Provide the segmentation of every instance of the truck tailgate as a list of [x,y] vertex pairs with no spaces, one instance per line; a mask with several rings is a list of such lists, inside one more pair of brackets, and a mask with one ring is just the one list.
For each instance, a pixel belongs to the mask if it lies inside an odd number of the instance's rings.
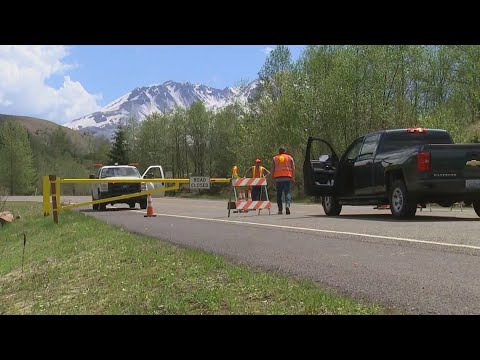
[[480,179],[480,144],[429,144],[424,147],[424,151],[430,151],[430,160],[432,176],[437,178],[446,177],[452,177],[470,179]]

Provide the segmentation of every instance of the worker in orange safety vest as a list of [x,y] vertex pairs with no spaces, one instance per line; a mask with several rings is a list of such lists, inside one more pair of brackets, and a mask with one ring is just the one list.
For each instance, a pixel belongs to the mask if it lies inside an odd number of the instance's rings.
[[276,182],[277,200],[278,210],[278,214],[282,214],[283,210],[282,197],[282,193],[285,193],[286,210],[286,214],[289,215],[290,213],[291,197],[291,183],[295,182],[295,165],[294,160],[292,156],[286,153],[285,147],[279,147],[279,154],[273,157],[272,161],[271,172]]
[[[251,178],[261,178],[265,177],[270,174],[270,170],[269,172],[265,167],[261,166],[261,159],[257,158],[255,161],[255,165],[251,166],[250,168],[246,170],[245,175],[246,178],[247,176],[248,178],[247,173],[251,172]],[[252,186],[252,201],[257,201],[261,200],[261,192],[262,186]]]

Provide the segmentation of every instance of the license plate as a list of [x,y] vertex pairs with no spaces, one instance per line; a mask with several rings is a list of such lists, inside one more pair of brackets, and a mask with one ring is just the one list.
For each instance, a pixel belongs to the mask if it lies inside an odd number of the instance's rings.
[[468,179],[470,180],[466,180],[466,184],[465,185],[466,189],[480,189],[480,179]]

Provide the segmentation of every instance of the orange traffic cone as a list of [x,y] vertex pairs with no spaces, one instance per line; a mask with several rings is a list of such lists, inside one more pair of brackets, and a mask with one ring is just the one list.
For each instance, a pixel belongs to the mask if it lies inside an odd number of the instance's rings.
[[155,216],[154,211],[152,203],[152,198],[151,194],[148,194],[148,201],[147,199],[148,204],[147,209],[147,214],[143,216],[146,217],[156,217],[156,214]]

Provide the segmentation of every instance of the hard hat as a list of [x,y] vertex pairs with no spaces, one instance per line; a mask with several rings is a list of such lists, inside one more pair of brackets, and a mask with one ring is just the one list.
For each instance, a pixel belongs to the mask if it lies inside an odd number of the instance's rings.
[[261,163],[261,161],[258,157],[255,161],[257,163]]
[[233,170],[237,170],[237,166],[235,166],[237,165],[233,166]]

